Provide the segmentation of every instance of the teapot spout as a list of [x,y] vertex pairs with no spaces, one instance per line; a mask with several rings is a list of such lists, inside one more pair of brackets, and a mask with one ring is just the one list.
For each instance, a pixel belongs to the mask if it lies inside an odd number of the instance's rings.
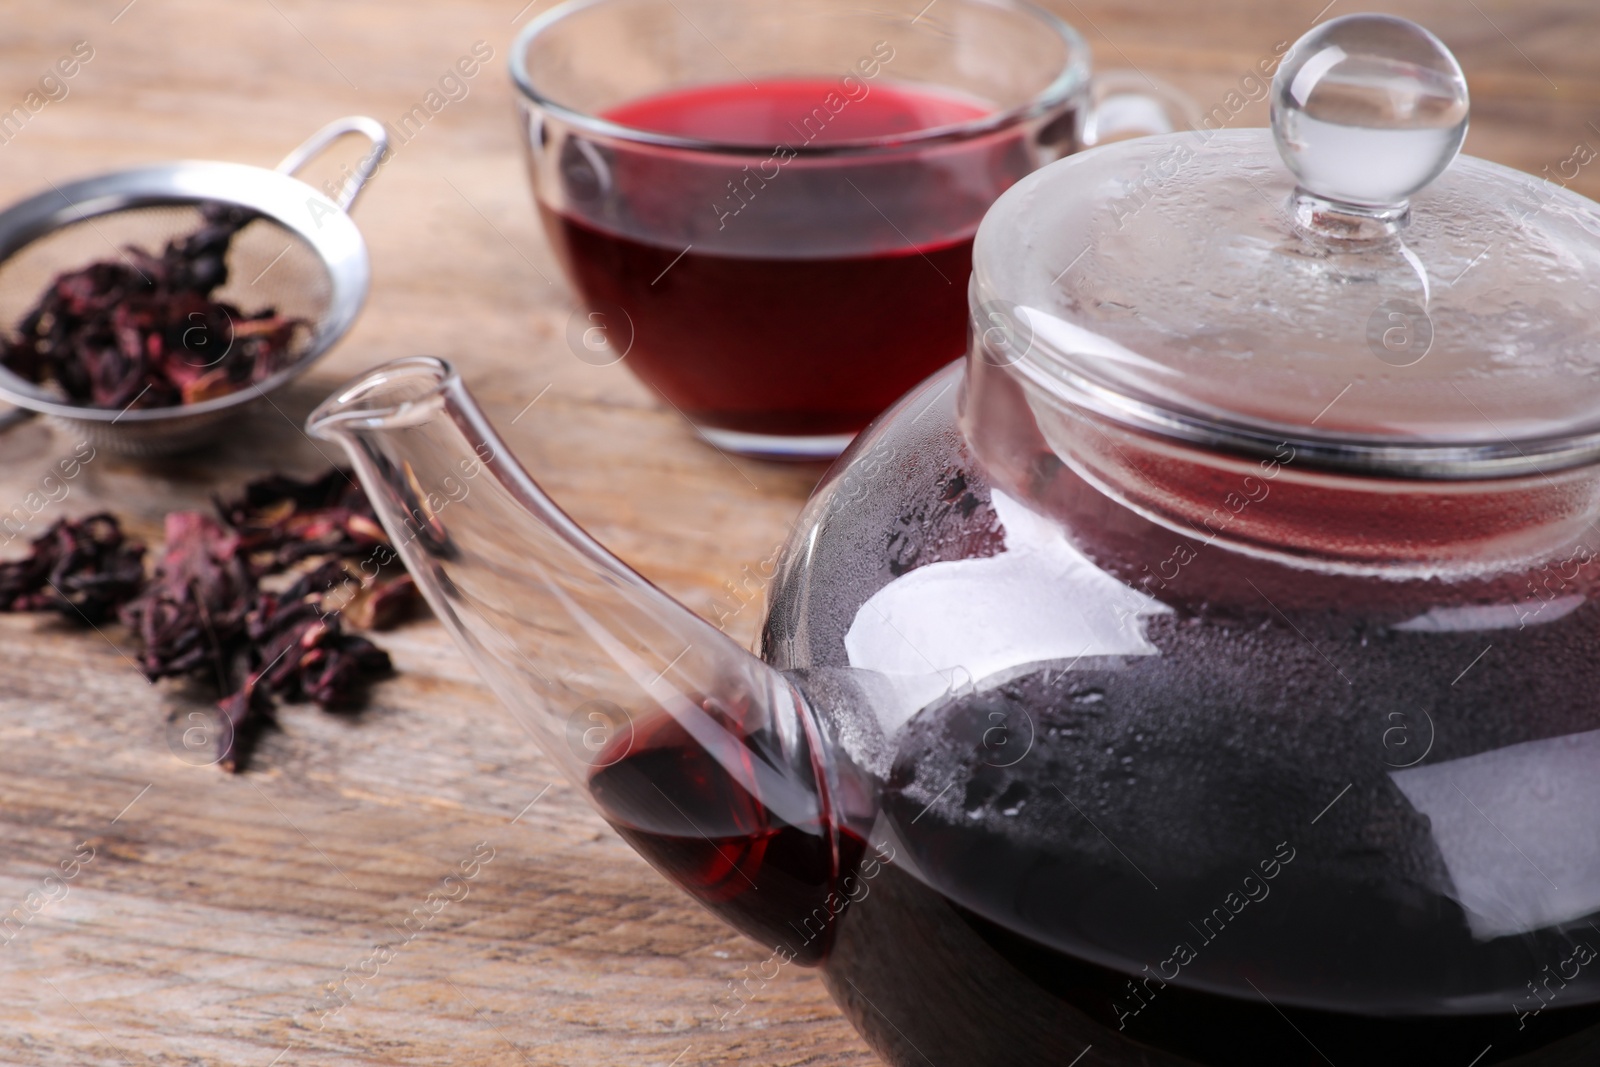
[[842,865],[816,723],[799,690],[786,678],[616,559],[561,511],[513,458],[451,366],[438,358],[418,357],[390,362],[346,384],[309,416],[308,432],[343,446],[393,544],[434,611],[497,696],[621,835],[663,873],[736,927],[799,962],[815,962],[826,950],[833,914],[826,906]]

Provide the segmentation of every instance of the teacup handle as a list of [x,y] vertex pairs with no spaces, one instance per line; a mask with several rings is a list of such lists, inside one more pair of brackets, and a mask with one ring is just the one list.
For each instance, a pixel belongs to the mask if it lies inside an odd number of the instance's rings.
[[1199,127],[1200,111],[1193,99],[1177,88],[1132,70],[1111,70],[1095,75],[1091,83],[1089,107],[1084,111],[1079,130],[1079,143],[1086,148],[1127,137],[1166,133]]

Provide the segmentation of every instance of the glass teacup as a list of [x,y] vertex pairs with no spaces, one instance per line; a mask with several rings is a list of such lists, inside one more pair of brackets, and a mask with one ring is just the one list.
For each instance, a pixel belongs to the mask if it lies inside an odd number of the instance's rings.
[[868,10],[848,0],[807,0],[730,4],[722,0],[579,0],[554,9],[525,27],[511,53],[535,196],[546,230],[580,299],[567,335],[578,356],[596,365],[621,361],[685,416],[701,436],[723,450],[795,459],[831,457],[896,397],[966,349],[967,290],[973,235],[986,209],[1001,192],[1035,168],[1114,133],[1157,132],[1185,122],[1191,105],[1165,87],[1128,73],[1090,77],[1088,49],[1076,30],[1044,10],[1019,0],[920,0]]

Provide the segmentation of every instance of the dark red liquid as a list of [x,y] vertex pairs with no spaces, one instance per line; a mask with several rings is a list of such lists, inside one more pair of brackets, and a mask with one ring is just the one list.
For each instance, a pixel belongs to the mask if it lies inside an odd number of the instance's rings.
[[[962,123],[988,113],[988,108],[957,95],[870,84],[866,95],[853,100],[838,82],[825,79],[783,79],[752,85],[741,81],[699,86],[639,99],[608,110],[604,117],[631,128],[732,144],[766,147],[779,143],[839,144],[846,141],[882,138]],[[814,112],[820,105],[826,112],[826,121]]]
[[[832,924],[826,901],[836,874],[832,834],[815,818],[797,826],[785,821],[753,794],[746,777],[732,775],[670,716],[661,712],[617,743],[626,754],[603,753],[589,783],[594,799],[619,834],[663,873],[730,924],[769,947],[785,946],[799,963],[816,963],[826,951]],[[760,759],[765,739],[742,734],[752,759]]]
[[[1258,842],[1241,840],[1225,875],[1195,871],[1190,881],[1148,885],[1125,856],[1099,849],[1078,808],[1041,786],[1073,752],[1121,753],[1122,713],[1159,719],[1161,679],[1090,670],[1052,679],[1048,671],[946,708],[909,730],[884,802],[901,857],[934,874],[943,891],[898,862],[857,866],[868,849],[845,831],[837,867],[823,826],[786,824],[663,714],[627,744],[627,755],[591,775],[594,796],[623,837],[663,872],[736,927],[804,964],[818,964],[835,999],[889,1064],[949,1067],[1059,1066],[1092,1045],[1085,1067],[1276,1067],[1534,1064],[1586,1066],[1600,1053],[1600,1014],[1592,981],[1544,985],[1549,1002],[1523,1025],[1511,1005],[1424,1012],[1381,1004],[1409,987],[1442,991],[1490,975],[1541,978],[1540,965],[1570,954],[1574,941],[1600,947],[1600,931],[1477,944],[1464,937],[1456,906],[1442,897],[1390,897],[1375,857],[1371,885],[1330,877],[1325,851],[1338,848],[1338,826],[1308,827],[1271,881],[1272,894],[1217,928],[1192,929],[1181,920],[1203,916],[1257,859]],[[930,806],[910,792],[918,764],[934,749],[994,753],[982,741],[1000,715],[1013,723],[1017,707],[1028,707],[1049,747],[1013,768],[939,766],[959,777],[952,804]],[[1056,947],[1099,924],[1190,942],[1199,956],[1180,981],[1164,982]],[[961,814],[989,806],[999,790],[1051,808],[1043,822],[1060,830],[1044,840],[1011,839]],[[1363,1013],[1306,1003],[1306,974],[1327,982],[1330,1003],[1351,998],[1348,978],[1376,955],[1391,958],[1390,989],[1356,987],[1374,1006]],[[1160,748],[1194,764],[1218,738],[1189,722]],[[1121,818],[1094,805],[1088,787],[1079,794],[1153,872],[1161,869]],[[1346,822],[1386,817],[1384,797],[1362,798],[1358,789]],[[1164,806],[1174,818],[1201,808],[1178,789]],[[1210,983],[1236,984],[1241,976],[1259,987],[1261,996],[1220,993]],[[1178,677],[1193,666],[1181,654],[1158,671]],[[1226,833],[1227,804],[1206,817]],[[1228,717],[1201,707],[1197,720],[1212,716],[1222,734]],[[1527,1009],[1541,1002],[1522,990]]]
[[[1600,960],[1556,974],[1578,945],[1600,950],[1600,931],[1581,919],[1553,929],[1481,941],[1470,935],[1458,904],[1417,877],[1433,861],[1427,820],[1402,800],[1368,736],[1352,743],[1349,687],[1303,681],[1301,656],[1316,658],[1294,630],[1248,627],[1207,635],[1176,619],[1152,623],[1147,633],[1161,655],[1040,673],[921,713],[900,739],[883,809],[909,863],[886,868],[866,897],[841,916],[823,971],[832,992],[877,1049],[895,1064],[923,1063],[919,1049],[943,1067],[1065,1063],[1093,1044],[1082,1064],[1124,1067],[1396,1067],[1600,1063]],[[1578,733],[1592,724],[1587,679],[1575,688],[1512,673],[1480,677],[1440,722],[1433,754],[1447,758],[1520,738]],[[1300,619],[1296,624],[1349,674],[1379,723],[1396,708],[1415,714],[1417,691],[1448,685],[1473,634],[1442,645],[1437,635],[1398,637],[1414,647],[1387,672],[1362,671],[1361,635]],[[1590,610],[1575,634],[1540,634],[1550,652],[1565,638],[1594,642],[1600,611]],[[1023,759],[994,745],[996,724],[1032,747]],[[1279,667],[1255,680],[1244,649]],[[1517,689],[1553,696],[1534,711],[1516,700]],[[1549,662],[1520,648],[1521,663]],[[1349,784],[1338,805],[1312,821]]]
[[846,99],[836,81],[796,80],[769,82],[757,90],[741,82],[686,90],[630,103],[607,113],[609,119],[637,128],[774,149],[743,156],[589,146],[563,154],[567,198],[562,210],[540,200],[543,222],[573,281],[590,308],[619,305],[631,320],[632,342],[626,364],[699,425],[747,433],[801,437],[852,433],[932,370],[960,356],[965,349],[966,295],[974,230],[991,201],[1035,165],[1021,133],[1011,131],[943,147],[887,150],[875,156],[797,157],[791,150],[962,123],[987,113],[982,105],[952,96],[867,82],[860,99]]

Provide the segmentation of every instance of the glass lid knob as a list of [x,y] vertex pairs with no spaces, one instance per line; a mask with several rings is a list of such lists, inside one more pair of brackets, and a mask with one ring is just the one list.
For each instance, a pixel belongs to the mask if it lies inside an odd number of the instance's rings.
[[1271,123],[1278,151],[1297,180],[1296,218],[1305,229],[1333,238],[1366,239],[1392,234],[1406,222],[1407,199],[1438,177],[1456,157],[1467,132],[1470,100],[1463,71],[1447,47],[1429,31],[1403,18],[1361,13],[1335,19],[1311,30],[1298,40],[1275,75],[1271,100]]

